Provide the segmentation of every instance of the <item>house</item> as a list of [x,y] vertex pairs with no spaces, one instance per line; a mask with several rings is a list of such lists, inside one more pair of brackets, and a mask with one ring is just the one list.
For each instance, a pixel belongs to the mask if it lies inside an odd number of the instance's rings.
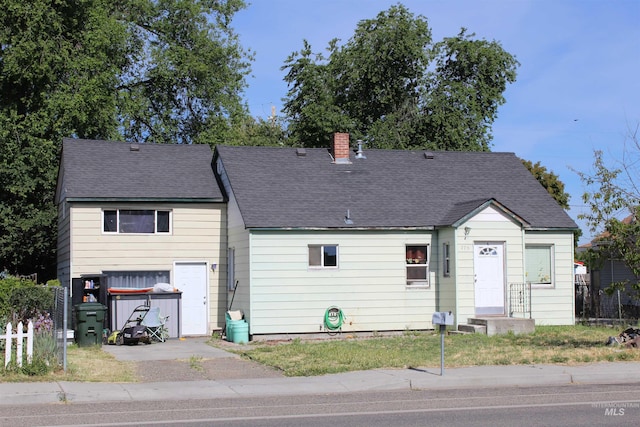
[[573,232],[577,226],[513,153],[458,152],[431,152],[420,150],[370,150],[352,153],[348,134],[334,134],[332,149],[217,146],[214,155],[215,171],[228,198],[227,219],[229,290],[233,289],[233,308],[243,310],[252,335],[299,334],[334,330],[338,323],[342,332],[395,331],[430,328],[433,311],[452,311],[457,325],[477,316],[509,316],[509,300],[519,296],[510,294],[511,284],[531,283],[530,311],[537,324],[574,324]]
[[[55,199],[58,209],[58,277],[63,284],[70,287],[73,279],[93,275],[107,276],[109,287],[144,288],[159,283],[171,283],[181,291],[181,335],[204,335],[223,324],[226,300],[223,277],[215,267],[226,254],[226,203],[211,168],[212,152],[208,145],[133,144],[107,141],[64,139]],[[71,299],[78,302],[75,293]]]
[[[167,281],[182,291],[183,315],[183,335],[203,335],[225,326],[225,312],[241,310],[254,338],[283,334],[390,331],[430,329],[433,312],[452,311],[458,326],[475,317],[532,316],[538,324],[574,324],[573,233],[577,226],[513,153],[457,152],[432,152],[421,150],[352,150],[348,134],[336,133],[329,148],[301,148],[217,146],[212,154],[208,146],[133,144],[103,141],[64,140],[56,199],[59,207],[59,277],[64,284],[83,274],[106,274],[111,286],[121,282],[137,288],[154,281]],[[121,221],[151,212],[156,217],[156,229],[147,233],[120,227]],[[529,313],[518,313],[512,301],[521,301],[524,283],[532,283]]]
[[[592,315],[596,317],[615,318],[621,317],[634,318],[640,317],[640,300],[637,293],[632,286],[638,282],[638,278],[619,256],[612,256],[611,252],[608,247],[610,243],[610,234],[606,231],[596,236],[592,241],[583,247],[591,249],[598,256],[593,260],[590,270],[590,288],[592,303],[596,307],[591,307]],[[612,284],[626,283],[621,290],[610,295],[605,292]],[[630,215],[620,220],[624,224],[632,224],[634,220],[634,215]]]

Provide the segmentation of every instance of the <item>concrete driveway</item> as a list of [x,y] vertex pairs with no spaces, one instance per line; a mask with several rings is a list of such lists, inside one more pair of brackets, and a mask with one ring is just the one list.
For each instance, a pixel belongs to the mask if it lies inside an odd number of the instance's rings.
[[140,343],[137,345],[103,345],[102,349],[114,355],[117,360],[128,361],[146,361],[169,360],[183,360],[195,357],[205,359],[230,358],[240,358],[237,355],[212,346],[206,343],[211,339],[208,337],[189,337],[170,339],[163,343],[158,343],[148,344]]

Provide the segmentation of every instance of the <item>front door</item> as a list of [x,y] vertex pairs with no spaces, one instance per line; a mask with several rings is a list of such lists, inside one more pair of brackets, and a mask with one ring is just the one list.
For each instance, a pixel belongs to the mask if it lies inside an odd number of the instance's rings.
[[174,268],[174,286],[178,288],[182,293],[182,308],[181,315],[182,319],[181,330],[181,335],[206,335],[208,323],[207,314],[207,266],[206,262],[176,262]]
[[504,243],[486,243],[484,244],[474,244],[474,272],[475,294],[475,311],[476,315],[505,315],[505,300],[504,263]]

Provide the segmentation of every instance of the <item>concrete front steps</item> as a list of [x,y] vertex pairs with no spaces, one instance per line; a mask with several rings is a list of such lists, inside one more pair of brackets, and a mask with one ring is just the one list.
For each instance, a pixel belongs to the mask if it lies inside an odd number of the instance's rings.
[[458,324],[458,331],[452,331],[452,333],[480,333],[490,335],[505,334],[509,332],[516,334],[523,334],[535,332],[535,320],[531,319],[507,317],[493,317],[489,316],[487,317],[467,318],[467,324]]

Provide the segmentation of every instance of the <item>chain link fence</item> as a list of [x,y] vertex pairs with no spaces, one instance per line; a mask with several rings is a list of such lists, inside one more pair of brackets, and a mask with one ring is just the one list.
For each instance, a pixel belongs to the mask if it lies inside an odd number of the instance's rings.
[[587,283],[576,285],[576,317],[582,321],[599,322],[621,322],[635,321],[640,318],[640,302],[623,291],[615,291],[610,294]]
[[56,345],[56,350],[58,362],[66,372],[67,364],[67,352],[68,332],[70,327],[71,313],[71,308],[69,296],[69,289],[65,287],[53,287],[54,297],[54,302],[51,310],[50,315],[53,320],[53,329]]

